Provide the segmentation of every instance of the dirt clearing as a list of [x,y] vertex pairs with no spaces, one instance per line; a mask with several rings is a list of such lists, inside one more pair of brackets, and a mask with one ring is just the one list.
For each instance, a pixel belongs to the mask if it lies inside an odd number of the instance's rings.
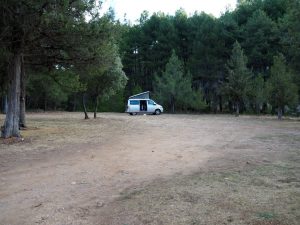
[[[0,143],[0,225],[30,225],[37,224],[62,225],[97,224],[112,225],[171,224],[247,224],[262,225],[299,224],[300,218],[300,121],[278,121],[274,118],[267,118],[247,116],[236,117],[221,115],[187,115],[131,116],[124,114],[101,113],[98,119],[83,120],[83,115],[79,113],[36,113],[28,115],[29,129],[21,132],[25,139],[22,143],[6,144]],[[4,115],[0,115],[0,123],[3,124]]]

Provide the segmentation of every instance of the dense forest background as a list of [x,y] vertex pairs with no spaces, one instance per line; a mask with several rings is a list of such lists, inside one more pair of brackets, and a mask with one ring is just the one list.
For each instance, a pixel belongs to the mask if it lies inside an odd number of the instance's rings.
[[[92,12],[97,10],[77,7],[81,12],[80,17],[76,18],[76,14],[69,15],[76,19],[71,23],[65,16],[66,11],[60,11],[55,17],[50,13],[42,21],[41,29],[48,30],[38,37],[38,45],[24,45],[23,63],[26,70],[25,88],[26,92],[25,98],[27,110],[35,110],[102,111],[111,111],[124,112],[128,96],[144,91],[151,91],[152,97],[165,107],[168,112],[221,112],[274,113],[283,112],[296,113],[299,102],[300,78],[300,0],[239,0],[236,9],[232,11],[226,11],[218,18],[203,12],[195,12],[191,17],[181,8],[173,16],[158,12],[151,15],[145,10],[136,25],[129,22],[121,23],[115,19],[113,9],[102,16],[94,12],[90,20],[86,22],[86,10]],[[5,111],[7,102],[9,51],[8,45],[5,41],[5,21],[2,17],[0,64],[0,82],[1,110]],[[33,8],[37,5],[48,1],[27,1]],[[23,4],[16,1],[4,1],[2,10],[5,10],[5,4]],[[28,42],[34,43],[38,35],[34,35]],[[17,26],[17,24],[8,24],[8,26]],[[65,24],[61,28],[56,24]],[[58,8],[51,8],[52,12]],[[75,21],[77,25],[71,25]]]
[[[184,10],[180,9],[172,16],[156,13],[150,16],[145,11],[141,16],[139,24],[132,26],[125,25],[120,48],[123,60],[124,70],[129,79],[125,92],[125,96],[132,94],[137,90],[146,90],[155,91],[158,83],[154,76],[162,76],[173,49],[183,65],[184,74],[191,76],[192,88],[203,92],[203,99],[207,107],[200,107],[207,112],[225,112],[232,111],[235,107],[235,97],[224,88],[230,76],[228,63],[233,53],[234,43],[238,41],[244,54],[246,66],[248,70],[248,78],[244,81],[245,87],[238,91],[242,110],[250,112],[274,112],[277,107],[271,107],[271,96],[268,96],[267,84],[271,76],[271,69],[274,64],[274,57],[282,54],[285,68],[292,76],[293,83],[300,87],[300,48],[300,6],[299,1],[279,0],[247,0],[238,2],[237,8],[233,11],[227,11],[219,19],[205,13],[196,13],[192,16],[188,17]],[[286,82],[284,90],[295,89],[290,82]],[[295,106],[295,99],[291,96],[290,101],[285,105]],[[182,104],[177,105],[177,110],[183,110]],[[244,84],[233,84],[234,89]],[[180,94],[183,89],[179,87],[176,94]],[[283,73],[281,77],[286,77],[288,73]],[[164,101],[165,106],[168,106],[168,102]],[[162,96],[156,96],[159,100]]]

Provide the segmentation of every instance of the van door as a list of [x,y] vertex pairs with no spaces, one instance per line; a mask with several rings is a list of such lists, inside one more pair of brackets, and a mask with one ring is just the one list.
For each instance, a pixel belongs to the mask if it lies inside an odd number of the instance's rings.
[[153,113],[154,113],[156,108],[156,103],[152,100],[150,99],[147,101],[148,105],[148,112]]
[[148,109],[147,104],[147,100],[140,100],[140,111],[143,112],[147,112],[147,107]]
[[139,112],[140,110],[140,101],[138,100],[129,100],[129,108],[128,112]]

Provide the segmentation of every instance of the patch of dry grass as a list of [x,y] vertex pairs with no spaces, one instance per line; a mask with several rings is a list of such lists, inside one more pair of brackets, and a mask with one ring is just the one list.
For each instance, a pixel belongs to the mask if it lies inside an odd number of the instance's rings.
[[[114,123],[112,122],[108,124],[104,122],[105,118],[101,118],[86,120],[83,119],[83,114],[79,113],[29,113],[27,116],[27,120],[28,128],[21,130],[22,143],[19,143],[13,139],[0,139],[0,150],[12,152],[35,152],[48,151],[57,148],[61,148],[64,146],[92,143],[100,143],[109,133],[114,127]],[[0,124],[2,124],[4,120],[4,115],[0,115]],[[15,144],[13,145],[6,145],[8,144]]]
[[188,176],[174,176],[168,179],[162,180],[157,180],[150,184],[136,189],[128,189],[123,192],[118,200],[112,203],[108,210],[114,209],[113,214],[109,216],[108,224],[126,224],[130,225],[147,224],[178,224],[211,225],[228,224],[239,225],[243,224],[260,225],[299,225],[300,217],[300,171],[299,162],[300,156],[298,147],[300,143],[298,137],[291,135],[290,136],[266,137],[261,142],[267,142],[275,138],[280,139],[281,146],[277,147],[282,148],[286,143],[284,155],[280,160],[271,162],[264,162],[254,165],[245,165],[245,169],[234,170],[234,169],[203,172],[196,173]]
[[156,181],[152,184],[141,188],[137,190],[127,190],[122,193],[122,197],[113,203],[113,208],[117,208],[111,218],[110,224],[121,224],[122,221],[127,221],[123,224],[238,224],[274,224],[297,224],[300,220],[300,180],[297,176],[300,170],[293,166],[279,166],[275,164],[263,165],[256,168],[238,172],[234,171],[207,173],[199,173],[184,177],[173,177],[172,179]]

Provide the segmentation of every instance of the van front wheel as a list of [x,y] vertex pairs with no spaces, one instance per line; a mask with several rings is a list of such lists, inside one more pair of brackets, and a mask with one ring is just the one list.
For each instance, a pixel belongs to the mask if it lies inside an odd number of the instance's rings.
[[160,109],[156,109],[154,114],[156,115],[160,115],[161,114],[161,110]]

